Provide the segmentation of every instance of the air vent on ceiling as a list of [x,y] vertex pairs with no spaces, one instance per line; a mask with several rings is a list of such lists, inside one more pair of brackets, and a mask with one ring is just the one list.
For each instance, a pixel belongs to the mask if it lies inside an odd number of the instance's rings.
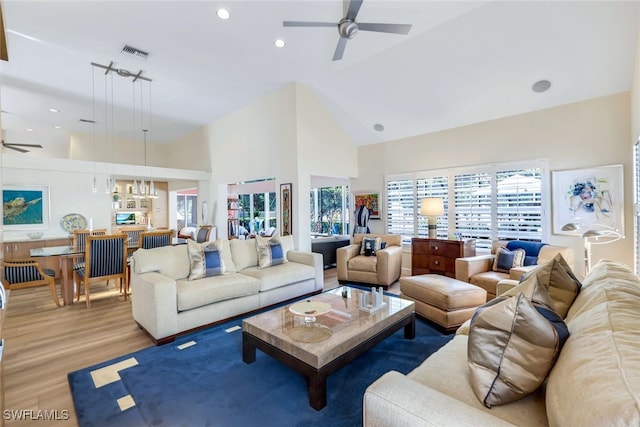
[[146,60],[149,54],[149,53],[138,49],[128,45],[125,45],[122,50],[121,53],[125,54],[126,55],[135,57],[139,59]]
[[86,119],[80,118],[79,121],[83,123],[88,123],[93,124],[97,123],[95,121],[90,119]]

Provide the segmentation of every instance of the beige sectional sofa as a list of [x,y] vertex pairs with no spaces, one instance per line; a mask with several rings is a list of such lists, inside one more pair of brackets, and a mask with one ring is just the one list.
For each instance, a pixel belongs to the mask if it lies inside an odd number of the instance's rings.
[[463,324],[451,341],[406,375],[393,371],[386,373],[369,387],[365,393],[363,406],[365,426],[495,426],[506,425],[529,426],[640,426],[640,281],[627,267],[615,262],[602,261],[592,269],[583,282],[583,286],[564,319],[570,334],[548,376],[545,384],[532,394],[513,402],[488,408],[481,403],[472,390],[467,354],[469,323]]
[[258,268],[258,253],[256,247],[256,239],[242,240],[216,240],[214,244],[218,247],[226,272],[220,275],[190,280],[191,263],[188,245],[169,246],[145,250],[140,248],[133,255],[131,261],[131,278],[132,308],[134,320],[151,335],[158,344],[172,341],[176,335],[207,325],[294,298],[320,292],[323,288],[323,262],[321,254],[294,250],[292,236],[279,237],[283,252],[288,262],[264,268]]

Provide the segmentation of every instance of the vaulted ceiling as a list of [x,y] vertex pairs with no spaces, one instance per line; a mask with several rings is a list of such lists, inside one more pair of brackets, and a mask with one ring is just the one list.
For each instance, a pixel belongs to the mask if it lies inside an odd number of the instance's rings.
[[[3,5],[9,60],[0,64],[0,100],[3,126],[7,142],[42,143],[46,148],[68,142],[70,131],[91,133],[94,126],[80,121],[94,118],[94,105],[105,105],[105,81],[113,82],[113,90],[106,90],[107,105],[114,105],[113,132],[125,137],[133,133],[132,120],[136,84],[151,92],[151,101],[141,101],[143,113],[153,114],[151,141],[168,143],[294,81],[307,85],[356,144],[371,144],[532,111],[630,90],[637,31],[638,1],[400,1],[364,0],[356,21],[412,24],[408,36],[361,31],[347,43],[342,61],[331,61],[339,38],[337,27],[283,28],[283,21],[317,21],[338,22],[344,15],[342,0],[256,1],[110,1],[4,0]],[[104,69],[92,66],[92,62],[130,71],[152,79],[152,83],[110,73],[105,79]],[[120,53],[125,44],[150,53],[144,60]],[[551,81],[551,89],[542,93],[533,92],[532,85],[539,80]],[[215,13],[221,6],[229,9],[230,19],[220,20]],[[276,38],[286,41],[283,49],[273,45]],[[384,127],[383,131],[374,130],[376,123]]]

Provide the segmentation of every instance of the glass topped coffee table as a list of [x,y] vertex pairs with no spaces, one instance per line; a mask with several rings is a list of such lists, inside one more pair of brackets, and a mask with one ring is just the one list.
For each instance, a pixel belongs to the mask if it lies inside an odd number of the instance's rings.
[[[250,364],[256,360],[256,348],[275,358],[308,378],[309,405],[318,411],[326,405],[326,380],[328,376],[403,327],[405,339],[415,338],[415,325],[414,302],[395,297],[384,296],[385,308],[371,314],[359,309],[359,294],[365,291],[348,287],[346,297],[342,297],[342,287],[316,295],[305,301],[310,303],[306,313],[304,305],[289,304],[243,320],[243,361]],[[327,304],[331,306],[330,310],[324,310]],[[321,311],[313,313],[319,307]]]

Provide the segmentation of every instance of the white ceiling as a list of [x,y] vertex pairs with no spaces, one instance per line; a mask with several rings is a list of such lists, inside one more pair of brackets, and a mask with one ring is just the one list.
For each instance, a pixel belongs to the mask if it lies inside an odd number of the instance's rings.
[[[97,130],[104,125],[104,72],[89,64],[93,62],[125,69],[151,78],[152,142],[167,143],[246,105],[260,97],[295,81],[307,84],[356,144],[371,144],[532,111],[630,90],[637,31],[638,1],[519,1],[493,2],[365,0],[356,19],[361,22],[406,23],[414,25],[408,36],[360,31],[347,45],[343,61],[331,60],[339,36],[334,28],[283,28],[282,20],[337,22],[343,15],[343,3],[335,0],[259,1],[230,0],[222,1],[45,1],[3,0],[4,17],[7,30],[9,61],[0,63],[2,122],[7,142],[42,143],[48,146],[67,143],[69,129],[91,133],[94,127],[78,120],[92,118],[95,92]],[[113,76],[114,134],[133,135],[133,106],[132,78]],[[146,61],[128,57],[119,52],[127,44],[150,53]],[[535,94],[530,86],[542,78],[552,82],[551,90]],[[224,22],[215,16],[220,6],[228,7],[232,18]],[[273,43],[278,37],[287,41],[285,48],[276,48]],[[147,97],[143,95],[143,114],[149,111]],[[377,122],[385,126],[383,133],[372,129]],[[138,81],[137,86],[147,92],[149,84]],[[58,108],[60,113],[50,113],[48,108]]]

